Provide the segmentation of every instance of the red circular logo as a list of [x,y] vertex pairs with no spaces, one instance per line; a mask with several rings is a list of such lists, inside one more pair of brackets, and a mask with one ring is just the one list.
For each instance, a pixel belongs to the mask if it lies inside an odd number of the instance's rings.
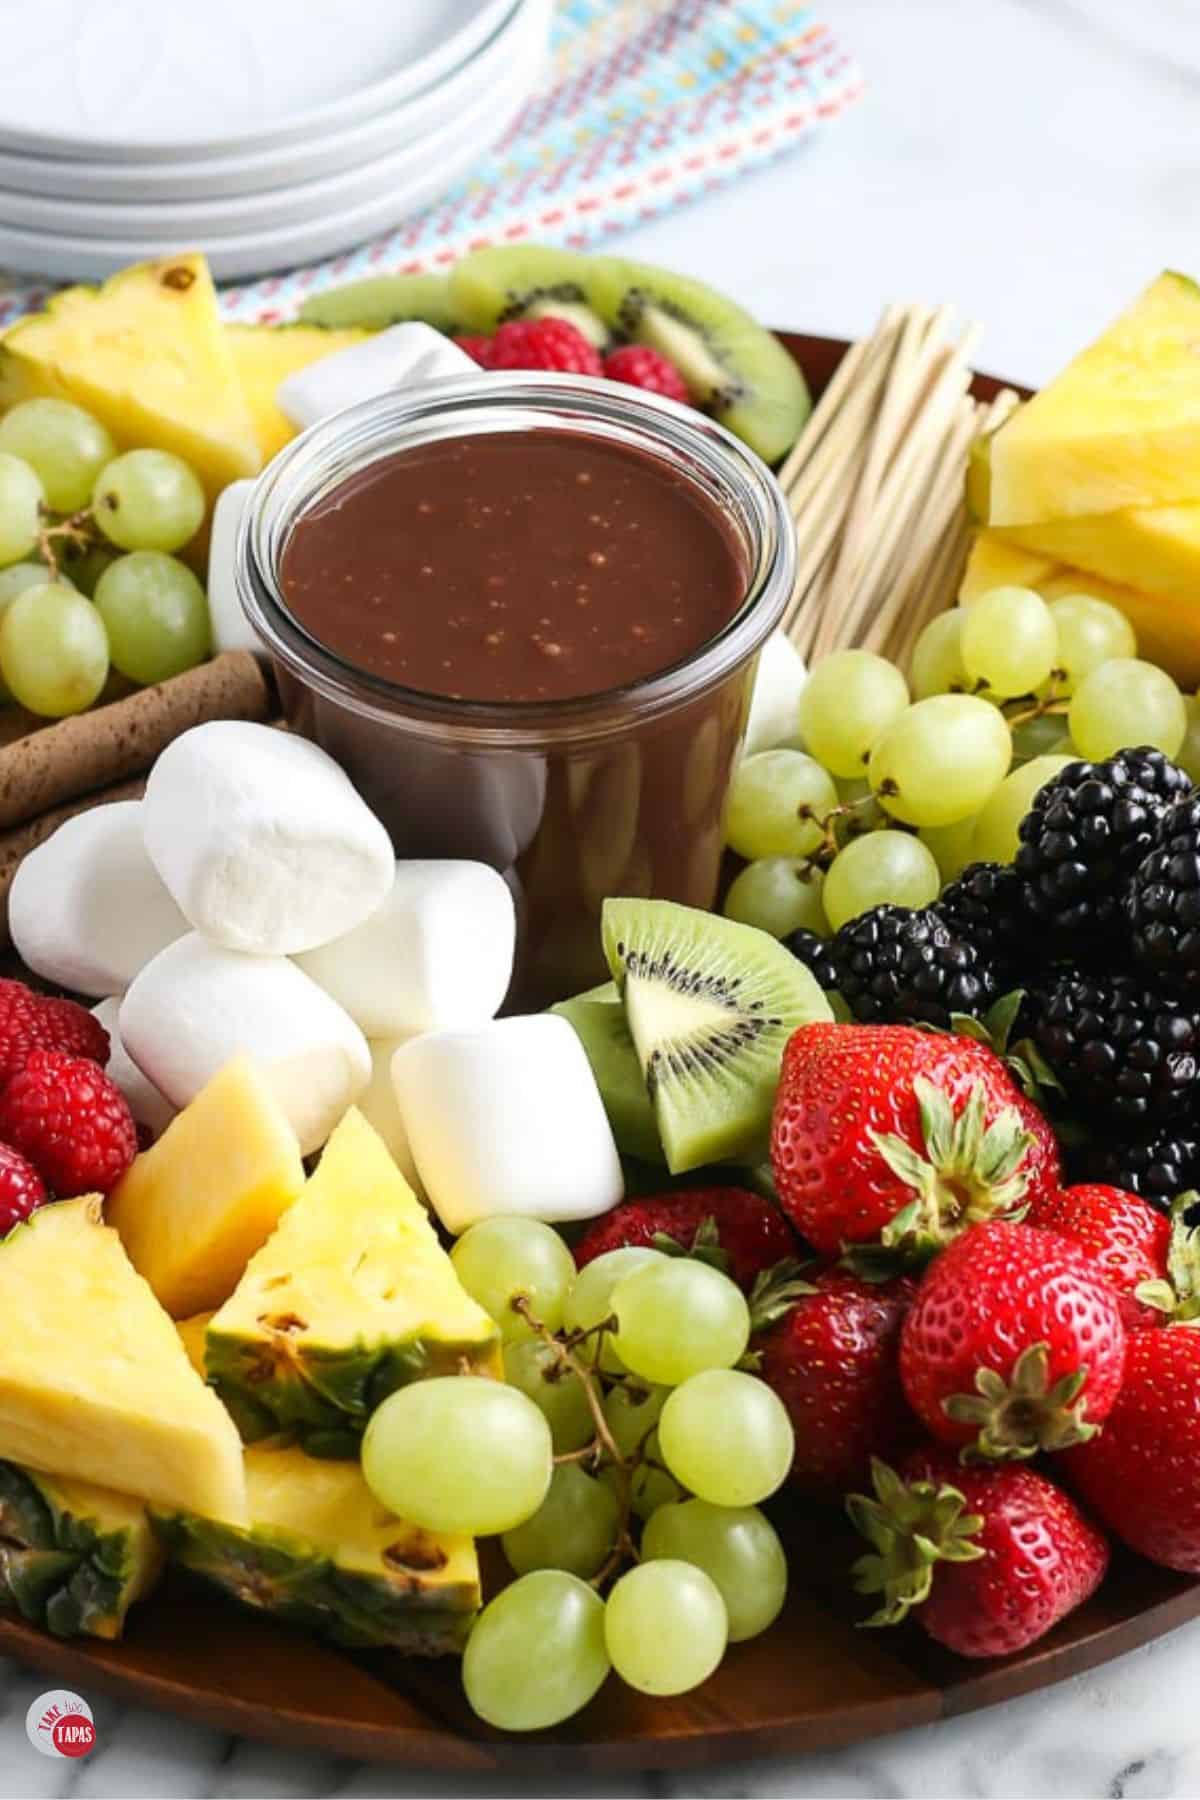
[[51,1732],[52,1742],[56,1751],[61,1755],[72,1758],[78,1758],[87,1755],[94,1747],[96,1739],[95,1726],[89,1718],[81,1714],[68,1714],[54,1721]]

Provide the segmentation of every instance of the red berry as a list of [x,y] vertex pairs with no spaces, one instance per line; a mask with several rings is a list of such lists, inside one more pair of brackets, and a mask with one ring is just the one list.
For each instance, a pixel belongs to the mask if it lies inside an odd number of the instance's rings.
[[825,1498],[867,1478],[872,1456],[891,1457],[915,1440],[917,1425],[905,1403],[900,1380],[898,1354],[901,1323],[917,1289],[916,1277],[904,1276],[891,1282],[869,1283],[844,1270],[829,1267],[814,1276],[809,1294],[798,1298],[778,1324],[754,1340],[760,1375],[784,1402],[795,1429],[795,1452],[790,1479],[801,1491]]
[[1194,1324],[1167,1325],[1162,1330],[1134,1332],[1129,1339],[1122,1390],[1101,1434],[1065,1452],[1060,1467],[1103,1523],[1129,1546],[1154,1561],[1177,1570],[1200,1574],[1200,1329]]
[[874,1467],[875,1496],[853,1496],[847,1504],[853,1521],[877,1550],[854,1565],[859,1592],[883,1593],[885,1602],[870,1624],[898,1623],[911,1610],[930,1637],[962,1656],[981,1658],[1009,1655],[1030,1645],[1094,1593],[1106,1572],[1109,1552],[1105,1538],[1063,1491],[1029,1466],[962,1466],[949,1451],[934,1449],[913,1452],[898,1475],[878,1462]]
[[748,1291],[759,1274],[796,1253],[794,1233],[776,1207],[754,1192],[731,1187],[684,1191],[626,1201],[597,1221],[586,1233],[573,1252],[579,1269],[600,1255],[625,1246],[653,1246],[657,1238],[670,1239],[682,1249],[726,1269],[739,1286]]
[[548,316],[540,319],[517,319],[501,325],[489,344],[487,367],[494,370],[542,370],[597,376],[601,375],[601,361],[596,349],[576,326],[564,319]]
[[1038,1144],[1025,1137],[1028,1104],[997,1054],[974,1039],[899,1025],[814,1024],[796,1030],[786,1048],[773,1117],[771,1155],[779,1202],[800,1233],[822,1253],[835,1256],[846,1244],[864,1245],[888,1238],[931,1249],[949,1241],[972,1221],[1017,1210],[1048,1173]]
[[909,1404],[935,1438],[997,1458],[1031,1455],[1036,1449],[1058,1449],[1092,1434],[1113,1408],[1122,1380],[1126,1340],[1119,1297],[1090,1256],[1069,1240],[1028,1225],[999,1220],[969,1229],[930,1265],[902,1328],[900,1373]]
[[34,1050],[49,1050],[87,1058],[103,1067],[107,1063],[110,1051],[108,1034],[92,1013],[72,1000],[49,998],[34,992],[22,982],[0,978],[0,1084],[17,1072]]
[[603,360],[603,375],[609,379],[664,396],[683,404],[690,404],[691,398],[687,385],[678,367],[660,352],[648,346],[633,344],[616,349]]
[[92,1061],[36,1049],[0,1093],[0,1137],[27,1157],[59,1199],[95,1192],[108,1193],[137,1154],[137,1131],[126,1100],[111,1079]]
[[1171,1222],[1138,1195],[1107,1185],[1083,1184],[1050,1191],[1035,1198],[1025,1217],[1028,1225],[1053,1231],[1079,1245],[1122,1296],[1122,1309],[1127,1329],[1161,1323],[1163,1315],[1135,1298],[1135,1290],[1142,1282],[1163,1280],[1167,1277]]
[[0,1239],[48,1199],[47,1190],[38,1172],[23,1156],[6,1144],[0,1143]]
[[484,369],[491,367],[490,358],[493,339],[482,335],[463,335],[452,338],[455,345]]

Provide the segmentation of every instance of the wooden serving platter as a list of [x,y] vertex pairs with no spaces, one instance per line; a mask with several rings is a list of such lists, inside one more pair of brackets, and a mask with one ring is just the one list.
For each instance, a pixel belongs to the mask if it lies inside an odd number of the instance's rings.
[[[764,1637],[731,1649],[717,1674],[701,1690],[675,1699],[651,1699],[611,1679],[587,1710],[560,1728],[519,1737],[497,1733],[473,1717],[462,1695],[457,1662],[408,1660],[385,1652],[355,1655],[318,1642],[236,1606],[176,1570],[145,1605],[134,1608],[123,1642],[63,1641],[0,1613],[0,1651],[82,1692],[163,1709],[228,1732],[346,1757],[466,1771],[486,1771],[517,1763],[576,1771],[581,1765],[648,1769],[835,1747],[1017,1697],[1094,1667],[1200,1615],[1200,1583],[1119,1552],[1099,1594],[1025,1654],[976,1665],[938,1649],[914,1624],[883,1632],[860,1630],[861,1606],[849,1589],[848,1565],[863,1546],[835,1510],[804,1510],[784,1500],[771,1506],[787,1544],[792,1587],[782,1618]],[[836,339],[783,335],[819,391],[848,347]],[[992,398],[1001,384],[981,375],[972,386],[977,398]]]

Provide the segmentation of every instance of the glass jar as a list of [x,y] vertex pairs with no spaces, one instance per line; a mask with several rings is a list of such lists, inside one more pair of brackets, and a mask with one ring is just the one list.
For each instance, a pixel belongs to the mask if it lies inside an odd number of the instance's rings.
[[[708,908],[716,897],[722,852],[721,811],[745,723],[758,652],[781,615],[795,579],[794,533],[781,491],[769,471],[739,440],[700,414],[604,380],[536,374],[509,377],[482,372],[374,397],[309,429],[273,459],[249,498],[238,544],[238,587],[244,609],[273,661],[288,722],[332,754],[388,828],[399,856],[478,858],[505,872],[517,897],[520,938],[514,1002],[537,1007],[607,979],[597,920],[606,895],[654,896]],[[741,606],[719,633],[672,667],[616,690],[545,702],[466,701],[406,688],[344,661],[297,623],[283,595],[279,573],[288,536],[303,514],[368,465],[422,443],[455,436],[530,430],[586,434],[657,456],[691,479],[734,527],[744,554],[748,588]]]

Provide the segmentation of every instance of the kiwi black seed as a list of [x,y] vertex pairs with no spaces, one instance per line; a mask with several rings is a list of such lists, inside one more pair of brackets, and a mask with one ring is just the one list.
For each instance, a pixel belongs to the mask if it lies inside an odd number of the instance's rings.
[[798,1025],[832,1019],[831,1009],[812,976],[777,940],[754,928],[672,902],[640,899],[609,899],[603,907],[602,931],[605,954],[621,997],[668,1164],[675,1173],[727,1158],[757,1161],[764,1155],[783,1047]]

